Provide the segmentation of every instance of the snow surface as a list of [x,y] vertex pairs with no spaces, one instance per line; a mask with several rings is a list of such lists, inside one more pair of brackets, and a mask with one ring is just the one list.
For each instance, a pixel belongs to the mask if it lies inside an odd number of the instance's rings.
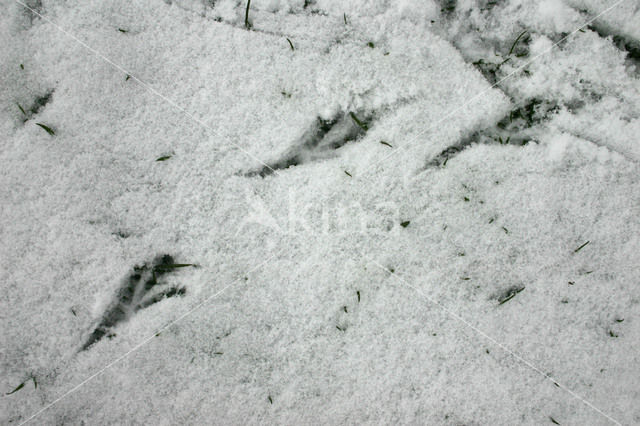
[[[245,1],[96,1],[0,0],[0,128],[4,136],[0,152],[1,382],[0,418],[3,424],[212,424],[260,423],[581,424],[640,424],[640,142],[640,75],[636,59],[618,42],[639,43],[639,3],[577,0],[340,1],[252,0],[249,31],[245,27]],[[184,266],[158,279],[160,288],[185,288],[184,296],[166,297],[113,326],[109,335],[84,350],[82,346],[117,300],[134,269],[167,253]],[[338,122],[316,148],[311,142],[332,119]],[[299,164],[286,168],[288,154],[302,152]],[[349,123],[350,113],[368,129]]]

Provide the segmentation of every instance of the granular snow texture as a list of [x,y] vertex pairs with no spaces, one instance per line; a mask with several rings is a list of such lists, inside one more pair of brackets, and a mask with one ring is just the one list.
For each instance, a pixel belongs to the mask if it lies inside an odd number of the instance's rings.
[[638,59],[640,12],[636,3],[577,0],[339,1],[253,0],[247,13],[245,1],[145,0],[97,2],[33,0],[0,0],[0,128],[4,136],[0,152],[1,380],[0,421],[4,424],[294,424],[585,424],[640,424],[640,142],[640,91]]

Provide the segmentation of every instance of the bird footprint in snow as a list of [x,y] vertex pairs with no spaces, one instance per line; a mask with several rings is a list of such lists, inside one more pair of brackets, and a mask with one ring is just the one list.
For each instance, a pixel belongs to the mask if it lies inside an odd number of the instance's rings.
[[134,266],[133,271],[125,280],[116,295],[115,299],[102,316],[100,321],[80,350],[85,350],[106,336],[110,338],[116,335],[112,331],[116,325],[129,319],[138,311],[148,307],[166,298],[185,295],[185,287],[163,286],[159,279],[166,274],[173,272],[179,268],[196,265],[176,263],[171,255],[164,255],[156,258],[151,265]]

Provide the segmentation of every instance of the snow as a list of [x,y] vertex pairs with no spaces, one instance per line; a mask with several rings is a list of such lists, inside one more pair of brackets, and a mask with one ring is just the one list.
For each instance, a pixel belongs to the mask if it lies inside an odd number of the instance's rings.
[[[2,423],[157,423],[162,424],[315,423],[548,424],[639,424],[640,216],[640,87],[636,62],[612,35],[638,42],[637,7],[627,1],[596,19],[609,37],[583,25],[612,4],[599,1],[352,1],[251,1],[251,31],[244,27],[246,3],[234,0],[198,1],[26,2],[38,15],[13,0],[3,0],[0,33],[0,124],[3,134],[0,198],[1,330]],[[109,334],[84,350],[83,345],[109,310],[123,300],[127,284],[165,253],[181,264],[149,284],[150,296],[182,287],[187,293],[164,298],[110,327]],[[35,123],[54,129],[51,136]]]
[[637,2],[631,1],[612,2],[601,0],[569,0],[569,4],[576,8],[589,11],[595,14],[599,13],[605,10],[610,9],[607,13],[602,15],[597,23],[601,23],[610,28],[614,29],[621,34],[632,38],[637,41],[640,37],[640,7]]
[[537,14],[540,23],[546,31],[555,33],[568,32],[575,30],[575,17],[576,14],[573,9],[566,4],[565,3],[552,0],[544,0],[540,2],[539,1]]

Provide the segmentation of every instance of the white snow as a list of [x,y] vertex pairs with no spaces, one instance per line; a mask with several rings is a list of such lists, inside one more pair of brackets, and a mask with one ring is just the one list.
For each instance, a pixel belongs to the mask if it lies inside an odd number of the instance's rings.
[[[324,423],[519,424],[639,424],[640,318],[640,85],[633,58],[611,39],[581,26],[613,3],[600,1],[352,1],[252,0],[249,31],[244,27],[245,1],[26,1],[36,14],[14,0],[0,0],[0,127],[4,136],[0,152],[1,384],[0,418],[3,424],[148,424]],[[109,328],[110,334],[83,351],[82,346],[117,301],[135,269],[167,253],[184,266],[159,277],[157,291],[185,288],[185,296],[166,297]],[[607,31],[638,43],[638,8],[629,0],[598,18]],[[322,148],[357,130],[359,138],[318,154],[310,141],[318,134]],[[276,167],[302,151],[293,167]],[[480,70],[486,63],[501,64],[493,73]],[[320,128],[338,122],[324,140]]]

